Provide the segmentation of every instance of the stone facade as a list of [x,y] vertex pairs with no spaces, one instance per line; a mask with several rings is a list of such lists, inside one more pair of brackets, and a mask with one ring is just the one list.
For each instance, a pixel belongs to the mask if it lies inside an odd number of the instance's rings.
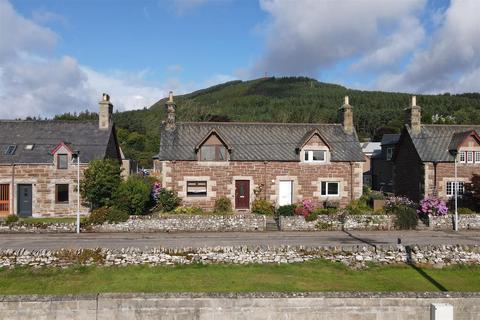
[[[69,162],[68,169],[58,169],[56,163],[46,164],[26,164],[4,165],[0,166],[0,184],[6,184],[9,186],[10,202],[10,210],[9,214],[17,214],[18,198],[18,186],[22,184],[32,184],[32,217],[64,216],[75,215],[77,211],[77,165]],[[56,184],[68,184],[68,201],[60,203],[56,201]],[[82,205],[80,207],[82,216],[88,213],[89,208]],[[83,171],[87,168],[87,164],[80,164],[80,173],[82,179]]]
[[321,231],[362,230],[368,231],[375,230],[394,230],[394,216],[388,215],[362,215],[346,216],[346,217],[335,215],[319,215],[317,219],[313,221],[307,221],[301,216],[280,217],[280,229],[283,231]]
[[[429,216],[429,228],[433,230],[454,230],[454,215],[450,214],[443,216]],[[458,224],[459,230],[480,230],[480,214],[462,214],[458,216]]]
[[[362,194],[363,180],[363,162],[332,162],[328,161],[324,164],[316,164],[300,162],[273,162],[236,161],[214,162],[188,161],[156,161],[155,168],[162,171],[155,173],[162,178],[162,186],[176,191],[185,203],[201,207],[208,210],[213,208],[215,199],[222,196],[227,196],[235,205],[235,180],[250,180],[250,204],[255,200],[254,189],[262,188],[258,195],[275,203],[279,200],[279,180],[289,180],[293,182],[293,190],[292,199],[294,203],[306,199],[312,199],[319,207],[327,200],[337,202],[344,208],[351,200],[359,198]],[[186,190],[187,181],[201,181],[207,181],[207,195],[203,197],[188,197]],[[321,181],[332,181],[339,182],[339,196],[321,196]]]

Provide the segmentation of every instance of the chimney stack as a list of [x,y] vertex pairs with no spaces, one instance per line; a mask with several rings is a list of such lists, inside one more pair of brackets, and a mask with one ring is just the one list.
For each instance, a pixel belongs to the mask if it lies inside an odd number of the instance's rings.
[[349,97],[345,95],[344,100],[344,104],[340,107],[339,112],[340,110],[340,121],[342,122],[344,131],[348,134],[353,134],[354,130],[353,117],[353,109],[351,105],[349,103]]
[[168,100],[165,106],[167,111],[167,118],[165,123],[165,127],[166,131],[174,131],[176,128],[176,118],[175,120],[176,114],[175,116],[176,109],[176,105],[173,100],[173,93],[174,92],[170,91]]
[[103,130],[107,130],[111,127],[112,123],[112,121],[113,105],[111,104],[109,95],[103,92],[102,99],[99,103],[99,128]]
[[411,130],[412,134],[416,135],[420,133],[421,131],[421,107],[417,105],[416,100],[416,96],[412,96],[410,106],[405,109],[405,124],[409,126]]

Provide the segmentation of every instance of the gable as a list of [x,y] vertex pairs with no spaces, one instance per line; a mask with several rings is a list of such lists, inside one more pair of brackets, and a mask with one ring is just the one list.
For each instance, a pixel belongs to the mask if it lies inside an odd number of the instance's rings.
[[328,146],[325,142],[318,134],[314,134],[304,145],[303,147],[309,147],[313,146],[317,147],[320,146],[324,147],[328,147]]
[[477,134],[473,133],[472,133],[461,142],[459,146],[459,149],[464,148],[475,148],[480,146],[480,139]]

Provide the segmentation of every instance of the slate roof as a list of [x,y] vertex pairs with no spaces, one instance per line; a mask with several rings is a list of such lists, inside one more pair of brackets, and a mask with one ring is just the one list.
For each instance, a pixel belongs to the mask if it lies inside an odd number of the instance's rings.
[[202,122],[193,122],[189,123],[176,123],[176,130],[169,132],[162,126],[161,132],[160,151],[156,158],[160,160],[196,160],[195,146],[213,129],[229,142],[231,148],[230,159],[234,161],[299,161],[299,155],[296,149],[306,135],[313,130],[317,129],[325,141],[331,148],[331,161],[365,161],[356,133],[349,135],[344,132],[342,126],[338,124],[309,124],[273,123]]
[[[0,123],[0,163],[4,164],[13,162],[18,163],[52,163],[52,157],[51,152],[59,143],[63,142],[68,145],[71,149],[80,151],[80,159],[83,164],[92,160],[105,158],[108,143],[113,129],[105,130],[100,130],[98,126],[98,121],[59,121],[55,120],[47,121],[18,121],[2,120]],[[16,145],[16,149],[14,155],[6,155],[5,152],[9,145]],[[33,150],[26,150],[24,146],[34,144]]]
[[397,144],[399,141],[401,134],[384,134],[382,137],[381,143],[379,143],[383,146],[384,145],[388,145]]
[[466,133],[474,130],[478,133],[480,133],[480,125],[421,125],[421,132],[417,135],[413,135],[409,126],[406,126],[407,131],[411,138],[419,156],[423,162],[454,162],[454,157],[449,151],[452,144],[458,143],[458,139],[462,139]]

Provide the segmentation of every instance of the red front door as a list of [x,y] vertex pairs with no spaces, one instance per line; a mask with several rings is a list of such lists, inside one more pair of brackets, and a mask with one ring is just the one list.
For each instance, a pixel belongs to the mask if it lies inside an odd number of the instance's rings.
[[236,180],[235,183],[235,208],[238,209],[249,209],[250,201],[250,181],[248,180]]

